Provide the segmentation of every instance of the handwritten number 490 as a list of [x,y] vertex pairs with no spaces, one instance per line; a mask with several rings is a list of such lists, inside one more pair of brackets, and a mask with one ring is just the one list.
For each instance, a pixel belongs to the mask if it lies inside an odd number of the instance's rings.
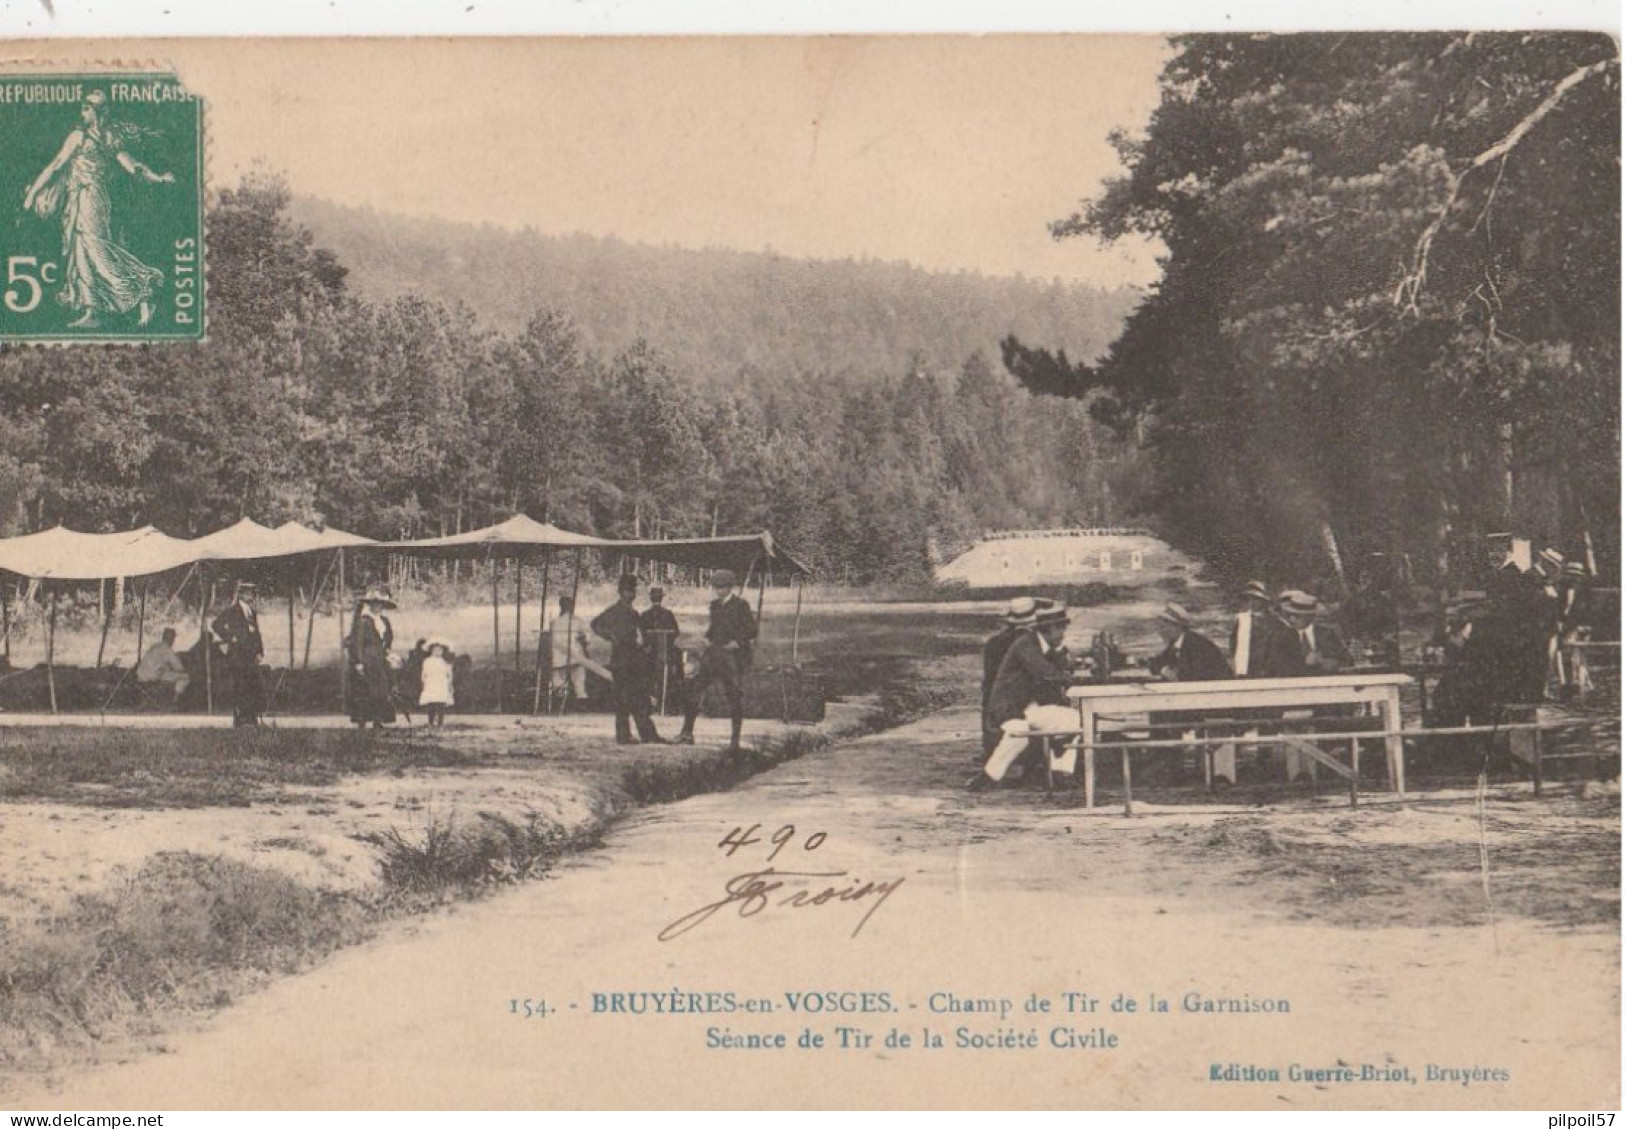
[[[763,842],[757,834],[761,829],[761,824],[753,824],[747,828],[736,826],[719,842],[718,847],[726,853],[731,858],[738,849]],[[795,839],[797,831],[794,825],[786,824],[777,829],[768,839],[773,847],[766,860],[771,863],[783,849]],[[806,836],[802,844],[803,851],[817,850],[827,838],[826,833],[819,831]]]

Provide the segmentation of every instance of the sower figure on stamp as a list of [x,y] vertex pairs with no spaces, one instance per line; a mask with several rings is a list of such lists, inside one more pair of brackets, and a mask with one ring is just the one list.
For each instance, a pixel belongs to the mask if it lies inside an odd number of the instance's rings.
[[232,701],[234,726],[258,726],[263,706],[263,694],[259,668],[265,652],[255,610],[256,586],[248,581],[238,585],[237,600],[216,617],[211,629],[224,645],[228,693]]
[[[618,601],[592,620],[591,630],[611,644],[610,668],[615,712],[616,743],[621,744],[664,743],[654,726],[650,715],[649,688],[651,665],[643,642],[641,618],[633,606],[637,588],[637,578],[624,574],[617,583]],[[634,739],[631,733],[631,721],[636,723],[638,738]]]
[[57,300],[80,313],[73,327],[96,327],[98,314],[138,311],[138,324],[145,327],[151,320],[153,291],[163,283],[163,272],[146,264],[115,240],[112,210],[114,166],[152,185],[175,183],[172,173],[157,173],[126,152],[127,141],[139,131],[108,120],[105,92],[90,90],[80,108],[80,126],[71,131],[53,160],[41,171],[25,193],[23,207],[45,218],[59,215],[63,230],[63,285]]
[[688,686],[683,728],[676,739],[679,743],[692,744],[694,725],[706,691],[713,683],[721,686],[728,700],[731,724],[730,752],[739,752],[743,717],[743,677],[750,667],[752,646],[757,636],[757,624],[748,604],[732,591],[737,581],[733,571],[722,569],[714,572],[712,582],[716,597],[710,605],[710,618],[706,633],[707,647],[700,661],[698,673]]

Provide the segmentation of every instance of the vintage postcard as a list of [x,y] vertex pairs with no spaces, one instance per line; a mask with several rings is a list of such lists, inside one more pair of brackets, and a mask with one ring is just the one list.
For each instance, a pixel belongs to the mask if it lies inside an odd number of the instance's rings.
[[1600,32],[1392,33],[391,39],[33,40],[5,44],[0,95],[0,1104],[10,1111],[751,1108],[1603,1111],[1620,1106],[1620,56]]

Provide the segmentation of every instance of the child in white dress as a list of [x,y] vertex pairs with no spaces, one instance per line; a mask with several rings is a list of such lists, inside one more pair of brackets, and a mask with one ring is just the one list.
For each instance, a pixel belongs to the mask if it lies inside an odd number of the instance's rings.
[[453,681],[453,669],[449,654],[449,647],[443,642],[435,641],[430,644],[428,655],[424,658],[421,670],[421,689],[419,704],[424,707],[431,726],[443,726],[446,709],[454,704]]

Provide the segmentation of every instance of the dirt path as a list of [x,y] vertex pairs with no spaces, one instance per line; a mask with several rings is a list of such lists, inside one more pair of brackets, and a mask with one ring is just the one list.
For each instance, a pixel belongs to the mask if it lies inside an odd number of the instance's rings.
[[[1142,819],[1054,806],[1027,792],[969,795],[959,789],[970,767],[971,715],[954,710],[784,766],[733,791],[648,811],[552,880],[447,915],[354,950],[220,1014],[208,1028],[166,1039],[165,1051],[70,1077],[21,1099],[17,1108],[410,1108],[608,1106],[846,1107],[863,1105],[1028,1106],[1616,1108],[1619,1101],[1619,950],[1617,924],[1569,930],[1507,915],[1497,922],[1357,929],[1308,913],[1225,851],[1202,852],[1190,830],[1237,814],[1215,807],[1150,810]],[[845,872],[865,882],[902,882],[888,895],[793,909],[776,903],[745,919],[730,905],[669,942],[656,940],[663,927],[721,897],[728,878],[766,866],[767,842],[726,855],[716,845],[732,827],[760,823],[766,836],[785,823],[797,829],[777,867]],[[772,1000],[771,1014],[595,1014],[595,996],[676,991]],[[788,993],[884,992],[892,1013],[802,1015],[789,1010]],[[1292,1067],[1408,1069],[1417,1083],[1292,1080]],[[1289,1002],[1290,1011],[1215,1014],[1180,1010],[1186,994]],[[954,1049],[956,1028],[987,1037],[1036,1035],[1037,1049]],[[785,1034],[786,1049],[707,1048],[708,1028],[735,1035]],[[1010,1015],[932,1012],[941,996],[1011,1001]],[[1506,1081],[1426,1082],[1427,1066],[1506,1072]],[[1118,1040],[1111,1049],[1052,1047],[1056,1029]],[[1215,1081],[1231,1067],[1279,1071],[1279,1081]],[[545,999],[554,1014],[528,1019],[509,1010],[524,998]],[[1098,1012],[1065,1012],[1067,991],[1099,999]],[[867,1048],[839,1049],[841,1025],[870,1034]],[[1034,992],[1053,1001],[1047,1015],[1022,1010]],[[823,1049],[796,1049],[806,1028],[825,1036]],[[908,1049],[883,1045],[893,1026],[913,1038]],[[923,1028],[946,1038],[946,1049],[920,1048]],[[1134,1014],[1110,1009],[1119,993],[1139,1001]],[[1172,1003],[1168,1014],[1149,1012],[1152,993]],[[813,831],[828,836],[814,852],[802,848]]]

